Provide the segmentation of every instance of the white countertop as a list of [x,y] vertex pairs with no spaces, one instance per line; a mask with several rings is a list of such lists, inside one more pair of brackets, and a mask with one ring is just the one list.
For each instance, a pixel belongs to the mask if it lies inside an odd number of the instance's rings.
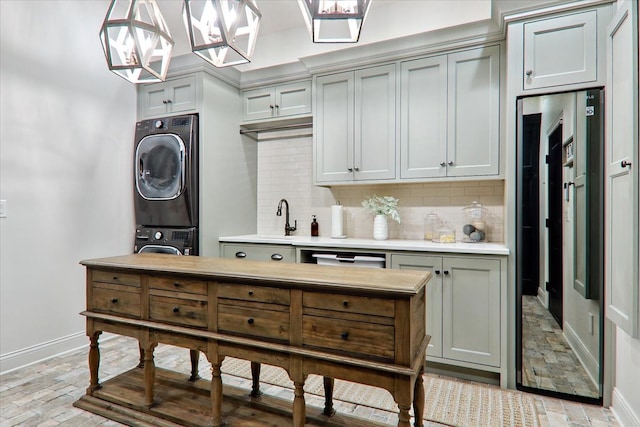
[[263,235],[252,234],[248,235],[227,236],[218,238],[220,242],[233,243],[248,243],[281,244],[299,246],[362,249],[372,249],[388,251],[392,250],[403,251],[453,253],[496,255],[509,255],[509,250],[504,244],[494,243],[467,243],[459,241],[455,243],[438,243],[422,240],[389,239],[381,241],[370,239],[352,238],[336,239],[328,237],[294,236]]

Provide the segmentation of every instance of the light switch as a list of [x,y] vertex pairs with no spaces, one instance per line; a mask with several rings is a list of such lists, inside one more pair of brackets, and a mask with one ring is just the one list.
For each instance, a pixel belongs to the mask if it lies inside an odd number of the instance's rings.
[[7,201],[5,200],[0,200],[0,218],[6,218],[7,216]]

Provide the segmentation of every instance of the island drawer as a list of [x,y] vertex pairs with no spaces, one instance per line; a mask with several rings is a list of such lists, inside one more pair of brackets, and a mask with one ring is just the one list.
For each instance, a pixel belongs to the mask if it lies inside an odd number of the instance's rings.
[[290,305],[290,290],[270,287],[256,287],[248,285],[225,283],[218,284],[217,298],[235,300],[259,302],[271,304]]
[[207,317],[207,309],[208,305],[207,301],[195,299],[174,298],[156,295],[150,295],[150,301],[149,314],[151,320],[162,321],[185,326],[206,328],[208,326]]
[[114,271],[92,270],[92,278],[93,282],[97,282],[117,284],[131,286],[140,287],[141,282],[140,275],[134,274],[130,274]]
[[257,304],[245,303],[243,306],[237,305],[218,304],[218,330],[242,335],[264,338],[282,341],[289,341],[290,326],[290,317],[288,311],[279,311],[266,309],[262,304]]
[[206,296],[208,293],[208,284],[206,281],[196,280],[187,280],[179,278],[163,277],[155,277],[149,277],[149,287],[152,289],[172,291],[196,294]]
[[323,349],[334,352],[344,352],[390,360],[394,360],[395,348],[394,326],[350,320],[337,319],[333,317],[326,317],[310,315],[303,315],[303,345],[305,346]]
[[131,317],[140,318],[141,314],[141,295],[139,289],[121,285],[94,282],[92,288],[92,298],[89,303],[94,311],[127,316]]
[[350,313],[367,314],[384,317],[394,317],[395,311],[395,301],[387,299],[358,296],[327,294],[329,293],[303,292],[303,307],[308,308],[336,311],[346,313]]

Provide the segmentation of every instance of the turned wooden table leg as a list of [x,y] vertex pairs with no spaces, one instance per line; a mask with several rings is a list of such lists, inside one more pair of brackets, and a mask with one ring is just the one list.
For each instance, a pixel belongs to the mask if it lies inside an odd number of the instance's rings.
[[140,342],[139,343],[139,362],[137,366],[139,368],[143,368],[144,366],[144,356],[145,352]]
[[145,387],[144,405],[148,407],[152,407],[154,400],[154,394],[155,372],[154,354],[154,350],[158,343],[151,343],[144,351],[144,389]]
[[399,414],[398,427],[410,427],[410,413],[409,411],[411,407],[411,405],[402,405],[398,405],[399,410]]
[[328,377],[323,377],[324,388],[325,398],[325,404],[323,414],[327,416],[331,416],[335,414],[335,411],[333,407],[333,398],[332,400],[334,385],[334,378]]
[[100,388],[99,379],[100,352],[99,348],[98,339],[101,332],[97,332],[90,336],[90,347],[89,352],[88,359],[90,374],[90,384],[86,391],[86,393],[90,395],[94,391]]
[[294,391],[293,414],[293,427],[303,427],[305,424],[306,415],[305,410],[304,385],[304,381],[302,382],[294,382]]
[[261,363],[251,361],[252,389],[249,396],[254,397],[258,397],[261,395],[260,386],[260,379]]
[[414,427],[423,427],[424,422],[423,422],[425,403],[424,381],[423,380],[424,366],[420,372],[415,381],[414,394],[413,406],[414,410]]
[[189,380],[190,381],[195,381],[199,379],[200,379],[199,372],[199,363],[200,351],[191,349],[190,352],[191,370],[191,374]]
[[211,427],[219,427],[223,425],[222,420],[222,406],[223,388],[220,365],[212,364],[211,367],[212,376],[211,383]]

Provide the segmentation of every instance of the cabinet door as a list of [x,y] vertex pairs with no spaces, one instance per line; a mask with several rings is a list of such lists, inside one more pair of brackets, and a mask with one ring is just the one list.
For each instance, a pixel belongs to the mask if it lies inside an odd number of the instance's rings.
[[294,83],[285,85],[277,86],[275,92],[275,98],[276,112],[279,117],[306,114],[311,113],[311,82],[309,81]]
[[500,366],[500,261],[493,259],[482,259],[443,257],[443,357],[456,360],[498,367]]
[[442,258],[437,256],[405,255],[393,254],[391,257],[391,268],[396,269],[407,269],[427,271],[431,272],[432,276],[427,284],[426,303],[426,333],[431,336],[427,352],[427,356],[438,357],[442,357]]
[[595,81],[597,77],[597,29],[596,10],[532,22],[524,24],[524,64],[523,89],[531,89],[586,82]]
[[355,71],[355,148],[353,168],[355,180],[368,180],[391,179],[395,178],[395,169],[396,107],[396,77],[395,64],[388,65]]
[[318,77],[316,81],[314,116],[315,173],[317,182],[346,181],[353,181],[354,111],[354,75],[352,71],[336,74]]
[[268,87],[252,90],[244,91],[242,95],[243,111],[243,121],[246,121],[262,119],[268,119],[274,117],[275,113],[275,102],[274,87]]
[[609,27],[607,64],[609,68],[606,94],[607,114],[606,118],[605,179],[605,241],[609,243],[605,247],[606,317],[632,337],[638,337],[639,333],[639,248],[638,236],[639,222],[638,125],[638,41],[637,2],[626,2],[617,13]]
[[446,175],[446,170],[447,102],[447,56],[434,57],[405,62],[401,65],[400,149],[401,161],[400,178],[417,178],[440,177]]
[[499,151],[500,147],[499,126],[500,85],[499,80],[499,46],[489,47],[458,52],[448,56],[448,124],[447,147],[447,175],[453,177],[499,175]]
[[195,77],[186,77],[159,83],[150,84],[140,86],[138,90],[139,106],[139,115],[143,118],[159,117],[163,115],[197,110],[197,99]]

